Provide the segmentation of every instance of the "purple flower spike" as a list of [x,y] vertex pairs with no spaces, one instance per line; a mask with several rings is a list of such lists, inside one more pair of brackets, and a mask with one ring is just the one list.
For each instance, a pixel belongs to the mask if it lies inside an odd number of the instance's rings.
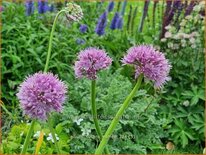
[[26,78],[24,82],[20,85],[19,90],[17,94],[17,96],[20,102],[20,105],[23,110],[24,114],[28,115],[29,117],[38,119],[42,120],[46,120],[47,118],[47,114],[53,111],[55,111],[60,112],[62,109],[62,105],[66,98],[67,89],[66,85],[55,76],[51,73],[45,73],[39,72]]
[[104,35],[106,26],[107,24],[107,12],[105,11],[100,17],[98,21],[98,25],[97,23],[95,31],[97,35],[98,34],[100,36]]
[[139,45],[141,46],[136,46],[132,47],[129,49],[127,54],[123,59],[122,61],[124,65],[126,64],[130,64],[135,66],[135,78],[137,78],[142,72],[144,75],[144,77],[154,82],[154,86],[157,88],[161,88],[166,82],[170,80],[170,79],[168,76],[171,66],[167,59],[165,58],[164,54],[158,51],[153,47],[148,45]]
[[87,25],[83,24],[79,26],[81,27],[79,29],[81,33],[85,33],[87,31],[88,27]]
[[116,12],[111,22],[110,29],[114,30],[118,27],[116,27],[117,25],[117,21],[118,21],[120,17],[118,12]]
[[121,17],[119,17],[118,21],[117,19],[116,28],[118,29],[122,29],[123,25],[123,18]]
[[97,77],[97,72],[108,67],[112,63],[112,59],[109,57],[107,55],[104,50],[99,49],[95,48],[88,48],[83,51],[80,52],[78,56],[78,61],[75,62],[75,67],[74,65],[75,71],[75,73],[77,78],[81,78],[84,76],[91,80],[95,80]]
[[114,3],[115,2],[111,1],[108,6],[108,12],[111,12],[114,8]]
[[25,4],[26,8],[26,15],[29,16],[34,13],[34,2],[31,0],[27,0]]
[[38,12],[39,14],[43,14],[47,12],[49,10],[48,1],[49,0],[38,0]]

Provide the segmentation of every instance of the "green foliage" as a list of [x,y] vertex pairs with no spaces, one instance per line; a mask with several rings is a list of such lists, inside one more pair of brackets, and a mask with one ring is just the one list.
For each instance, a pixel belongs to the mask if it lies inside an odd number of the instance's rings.
[[[3,153],[14,154],[12,153],[17,153],[21,152],[22,147],[28,131],[29,127],[29,123],[21,123],[21,124],[13,126],[6,139],[3,139],[3,146],[2,144],[3,149]],[[38,132],[43,131],[44,133],[44,139],[40,149],[40,153],[45,154],[49,154],[56,153],[54,145],[54,143],[53,143],[47,139],[50,132],[50,130],[46,127],[46,123],[44,126],[45,127],[41,127],[39,123],[35,123],[34,130],[32,137],[32,138],[30,141],[28,152],[29,153],[31,154],[34,153],[36,145],[38,138],[38,136],[36,136]],[[62,124],[57,124],[56,128],[55,129],[57,136],[58,134],[59,139],[58,143],[60,147],[61,152],[64,153],[69,153],[70,150],[69,149],[68,145],[69,139],[68,135],[64,132]]]
[[[136,95],[134,100],[128,108],[124,114],[114,133],[109,142],[109,148],[112,153],[125,153],[129,152],[134,153],[147,153],[149,149],[155,149],[163,147],[162,145],[161,138],[165,137],[166,133],[163,132],[162,125],[166,122],[162,119],[158,120],[157,117],[157,110],[160,106],[158,104],[159,100],[157,96],[147,95],[147,92],[142,88]],[[62,124],[68,124],[67,132],[72,136],[70,143],[71,153],[93,153],[98,142],[98,140],[93,123],[91,114],[90,95],[90,91],[91,81],[86,79],[82,79],[75,82],[73,88],[71,85],[70,92],[70,102],[65,104],[64,111],[62,115]],[[104,132],[105,132],[114,116],[128,94],[132,90],[132,85],[128,78],[120,75],[121,69],[112,74],[108,71],[104,71],[100,73],[97,82],[97,107],[101,126]],[[77,124],[78,120],[80,121],[80,124]],[[72,119],[72,122],[67,121]]]

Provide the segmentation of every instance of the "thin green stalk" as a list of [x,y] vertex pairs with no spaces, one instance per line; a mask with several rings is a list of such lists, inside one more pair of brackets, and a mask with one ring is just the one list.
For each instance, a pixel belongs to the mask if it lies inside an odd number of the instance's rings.
[[[96,88],[95,90],[96,86],[96,80],[92,80],[91,83],[91,100],[92,112],[93,120],[95,125],[96,131],[101,141],[102,137],[102,132],[100,127],[99,124],[97,116],[97,111],[95,99],[96,97]],[[108,149],[106,146],[105,151],[106,154],[110,154]]]
[[141,84],[143,77],[142,73],[138,78],[137,82],[135,86],[129,95],[125,100],[123,104],[122,105],[114,118],[111,123],[105,134],[102,139],[98,147],[95,152],[95,154],[102,154],[102,152],[104,148],[108,142],[109,139],[118,123],[124,112],[126,108],[127,108],[135,94],[139,88]]
[[54,127],[53,129],[51,117],[50,115],[48,119],[48,123],[52,136],[52,137],[54,141],[56,149],[58,154],[61,154],[57,141],[55,134]]
[[24,143],[21,153],[21,155],[26,154],[26,153],[29,143],[33,130],[35,122],[35,120],[32,120],[30,127],[25,140]]
[[[50,36],[49,41],[49,45],[47,55],[46,62],[44,70],[44,72],[47,72],[48,71],[49,61],[51,56],[52,42],[55,29],[58,18],[59,17],[61,13],[65,12],[65,10],[62,10],[58,12],[54,20]],[[60,154],[60,150],[56,139],[55,132],[52,126],[51,122],[51,118],[49,115],[48,122],[49,126],[52,136],[54,140],[55,146],[58,153],[59,154]]]
[[62,10],[58,12],[54,20],[51,33],[50,32],[49,45],[47,55],[46,62],[44,70],[44,72],[47,72],[50,58],[51,56],[52,42],[53,37],[56,25],[57,20],[61,13],[65,12],[65,10]]
[[9,112],[5,106],[2,101],[0,101],[0,105],[2,108],[11,118],[16,120],[16,118],[11,114],[13,113]]

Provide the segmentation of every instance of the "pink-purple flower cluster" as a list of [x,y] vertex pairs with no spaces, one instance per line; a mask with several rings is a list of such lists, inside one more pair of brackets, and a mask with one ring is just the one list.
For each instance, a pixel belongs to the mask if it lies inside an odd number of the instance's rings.
[[108,67],[112,63],[112,59],[109,57],[107,55],[104,50],[99,49],[95,48],[87,48],[79,53],[78,57],[78,61],[75,62],[75,74],[77,78],[81,78],[84,76],[91,80],[95,80],[97,77],[97,72]]
[[130,64],[135,66],[135,75],[136,79],[142,72],[144,76],[144,77],[154,82],[154,86],[157,88],[161,88],[164,84],[166,82],[170,79],[168,75],[171,68],[171,66],[167,59],[165,58],[164,54],[158,51],[153,47],[148,45],[142,45],[138,46],[135,46],[130,48],[128,51],[127,55],[122,59],[123,64]]
[[21,84],[19,88],[19,93],[18,91],[17,96],[20,102],[20,105],[23,110],[24,114],[28,115],[29,117],[42,120],[46,120],[47,118],[47,114],[53,111],[60,112],[62,109],[62,105],[66,98],[67,88],[65,84],[61,81],[59,80],[57,76],[56,76],[51,73],[45,73],[39,72],[26,78],[26,80]]

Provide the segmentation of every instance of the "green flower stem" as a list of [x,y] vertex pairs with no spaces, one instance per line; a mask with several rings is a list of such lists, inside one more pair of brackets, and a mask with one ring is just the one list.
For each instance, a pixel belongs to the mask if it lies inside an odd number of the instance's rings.
[[[58,12],[54,20],[52,28],[50,35],[49,41],[49,45],[47,55],[46,62],[44,70],[44,72],[47,72],[48,71],[49,61],[51,56],[52,42],[53,37],[57,21],[57,20],[60,15],[60,14],[65,12],[65,10],[62,10]],[[56,139],[55,132],[52,126],[51,121],[51,116],[49,116],[48,121],[49,126],[52,136],[54,140],[55,146],[58,153],[59,154],[60,154],[60,150]]]
[[52,122],[51,117],[50,115],[48,119],[48,123],[52,136],[52,137],[54,141],[56,149],[58,154],[61,154],[61,152],[59,148],[55,134],[55,131],[52,125]]
[[[101,141],[102,137],[102,132],[100,127],[99,124],[97,116],[97,111],[95,99],[96,97],[96,88],[95,90],[96,86],[96,80],[92,80],[91,83],[91,100],[92,112],[93,120],[95,125],[96,131]],[[110,154],[108,149],[106,146],[105,151],[106,154]]]
[[33,130],[35,122],[35,120],[32,120],[31,125],[30,123],[30,127],[25,140],[24,143],[21,153],[21,155],[26,154],[29,143]]
[[52,42],[53,37],[56,25],[57,20],[61,13],[66,12],[65,10],[62,10],[58,12],[54,20],[51,33],[50,32],[49,45],[47,55],[46,62],[44,70],[44,72],[47,72],[49,64],[49,61],[51,56]]
[[135,94],[139,88],[141,84],[143,77],[142,73],[138,78],[137,82],[135,86],[131,92],[127,97],[117,113],[115,117],[112,121],[110,125],[102,139],[98,147],[95,152],[95,154],[102,154],[104,148],[108,142],[109,139],[112,134],[112,133],[117,125],[125,110],[127,108]]

